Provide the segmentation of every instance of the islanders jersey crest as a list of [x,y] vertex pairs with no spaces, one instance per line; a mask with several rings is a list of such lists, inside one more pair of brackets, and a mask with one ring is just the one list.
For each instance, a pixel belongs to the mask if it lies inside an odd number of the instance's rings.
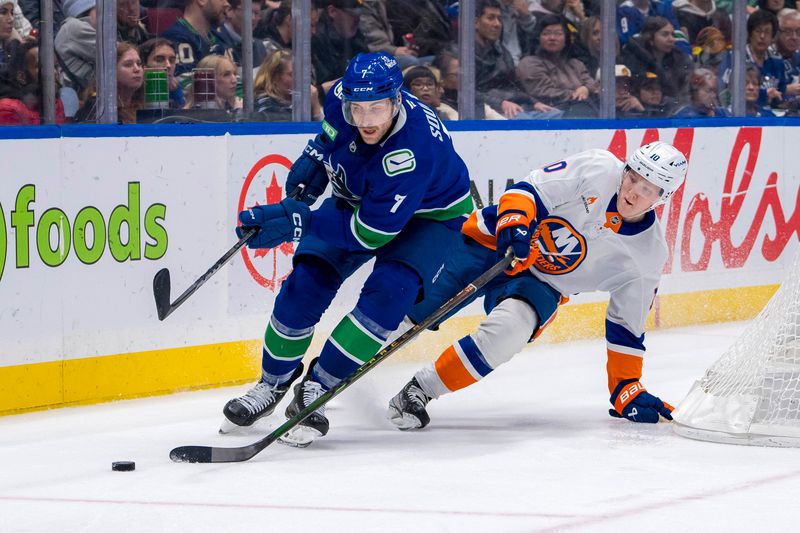
[[573,271],[584,261],[587,253],[586,240],[567,220],[559,217],[549,216],[540,221],[532,239],[534,244],[538,247],[539,253],[532,266],[542,273],[552,275],[561,275]]

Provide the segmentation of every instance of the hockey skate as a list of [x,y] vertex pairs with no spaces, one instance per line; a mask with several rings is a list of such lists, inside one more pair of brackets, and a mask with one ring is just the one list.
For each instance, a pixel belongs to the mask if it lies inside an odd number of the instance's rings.
[[420,386],[416,378],[412,378],[395,397],[390,400],[388,411],[388,417],[393,424],[401,430],[417,429],[421,429],[428,425],[430,418],[425,408],[427,404],[432,398],[425,393]]
[[[322,405],[279,439],[282,443],[297,447],[308,447],[316,438],[326,435],[329,429],[329,422],[325,414],[325,406]],[[300,383],[294,386],[294,398],[285,411],[286,418],[290,418],[296,415],[314,401],[325,393],[321,384],[313,380],[312,376],[313,362],[307,374]]]
[[301,363],[287,382],[277,387],[264,382],[260,381],[243,396],[230,400],[223,408],[224,419],[219,431],[222,434],[230,433],[238,428],[250,426],[257,420],[272,413],[277,405],[288,391],[291,384],[303,373],[303,364]]

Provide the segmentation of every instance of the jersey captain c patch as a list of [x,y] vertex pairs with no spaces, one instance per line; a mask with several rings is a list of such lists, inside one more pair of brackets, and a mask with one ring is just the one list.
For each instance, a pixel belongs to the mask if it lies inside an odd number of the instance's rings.
[[560,217],[550,216],[539,222],[536,232],[533,237],[533,241],[539,249],[539,255],[534,259],[533,267],[544,274],[557,275],[566,274],[579,266],[586,257],[586,242],[584,237],[572,227],[568,221]]

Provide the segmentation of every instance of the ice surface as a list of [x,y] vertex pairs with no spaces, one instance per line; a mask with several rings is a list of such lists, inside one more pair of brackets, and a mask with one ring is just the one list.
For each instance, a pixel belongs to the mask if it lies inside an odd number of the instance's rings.
[[[673,434],[669,424],[641,425],[608,417],[604,343],[600,340],[556,345],[534,345],[479,384],[430,403],[431,425],[421,432],[397,432],[384,417],[386,404],[420,365],[387,361],[333,401],[329,409],[331,433],[304,450],[273,444],[247,463],[208,465],[170,463],[168,452],[183,444],[240,445],[256,441],[281,419],[275,415],[240,436],[217,436],[224,401],[245,390],[245,386],[34,413],[0,418],[0,532],[272,532],[299,531],[407,533],[429,532],[662,531],[793,531],[800,519],[800,449],[753,448],[693,441]],[[649,391],[676,405],[694,382],[743,329],[742,323],[661,331],[649,334],[643,382]],[[135,472],[112,472],[114,460],[136,460]]]

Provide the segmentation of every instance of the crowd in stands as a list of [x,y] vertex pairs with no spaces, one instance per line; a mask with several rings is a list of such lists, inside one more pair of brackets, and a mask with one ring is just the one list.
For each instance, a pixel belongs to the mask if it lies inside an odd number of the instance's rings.
[[[144,108],[166,110],[174,114],[212,111],[231,120],[292,121],[293,64],[291,0],[253,0],[254,113],[244,118],[241,83],[244,0],[117,0],[117,92],[120,123],[137,123]],[[601,0],[475,0],[475,118],[500,120],[518,119],[590,118],[599,116],[601,81]],[[615,104],[617,118],[694,117],[731,116],[732,22],[734,0],[616,0]],[[459,57],[458,38],[459,4],[456,0],[311,0],[311,120],[322,120],[321,103],[355,53],[383,50],[395,56],[405,73],[405,88],[447,120],[458,119]],[[746,113],[754,117],[800,115],[800,3],[793,0],[746,0]],[[56,122],[90,122],[96,119],[97,0],[53,0],[57,89]],[[41,123],[41,92],[38,54],[41,17],[39,0],[0,0],[0,125]],[[168,98],[145,99],[150,73],[166,73]]]

